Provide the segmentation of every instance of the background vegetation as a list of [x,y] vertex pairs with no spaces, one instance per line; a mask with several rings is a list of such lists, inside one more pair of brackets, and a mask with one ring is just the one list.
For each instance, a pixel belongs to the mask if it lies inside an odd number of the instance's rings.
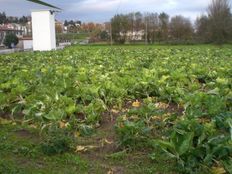
[[[179,15],[171,17],[165,13],[144,13],[138,12],[126,14],[118,14],[114,16],[111,20],[112,30],[112,35],[114,42],[119,43],[125,43],[125,41],[131,42],[136,41],[136,35],[141,35],[140,31],[142,31],[145,43],[172,43],[176,44],[201,43],[215,43],[217,44],[228,43],[231,41],[232,25],[232,19],[231,8],[228,0],[212,0],[210,5],[208,7],[206,16],[205,14],[197,18],[194,25],[189,19]],[[128,36],[128,32],[134,33],[132,38],[132,35]]]

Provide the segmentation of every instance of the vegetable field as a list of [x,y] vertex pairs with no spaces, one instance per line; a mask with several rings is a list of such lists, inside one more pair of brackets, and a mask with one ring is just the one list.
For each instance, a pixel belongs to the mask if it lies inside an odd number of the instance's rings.
[[[98,163],[104,163],[106,158],[114,159],[111,164],[132,158],[139,154],[149,161],[149,166],[137,171],[139,173],[232,173],[232,47],[227,46],[222,48],[210,46],[174,46],[170,47],[138,46],[110,47],[104,46],[71,47],[61,51],[28,53],[23,53],[0,56],[0,130],[25,129],[37,131],[43,140],[38,145],[27,147],[26,154],[19,153],[19,157],[30,155],[32,151],[35,156],[42,153],[46,156],[68,153],[80,155],[88,153],[83,157],[88,161],[94,159],[91,155],[99,153],[99,148],[104,151],[104,160]],[[128,170],[121,163],[119,169],[106,167],[98,172],[92,168],[91,173],[137,173]],[[6,142],[11,143],[9,139],[0,138],[0,155],[6,156],[5,151],[14,151],[16,147],[6,148]],[[97,140],[89,144],[83,143],[99,135],[99,131],[105,135],[100,135],[101,143]],[[3,170],[4,162],[0,160],[0,174]],[[87,167],[83,169],[86,173],[90,172]],[[6,133],[1,132],[2,137],[7,137]],[[142,164],[135,164],[143,166],[144,159],[140,159]],[[164,165],[174,167],[169,168]]]

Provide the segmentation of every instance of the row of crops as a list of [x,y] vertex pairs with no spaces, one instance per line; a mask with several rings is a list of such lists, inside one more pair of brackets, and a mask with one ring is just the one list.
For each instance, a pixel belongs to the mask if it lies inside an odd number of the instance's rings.
[[[144,148],[151,149],[148,154],[155,160],[156,154],[151,152],[155,149],[161,149],[163,153],[176,161],[178,165],[179,172],[188,173],[200,173],[204,171],[224,172],[232,173],[232,49],[228,47],[223,48],[207,47],[112,47],[71,47],[61,51],[41,53],[31,53],[0,56],[0,115],[15,120],[23,120],[29,124],[38,123],[43,127],[49,123],[61,121],[68,124],[70,129],[76,130],[83,134],[90,132],[100,125],[103,113],[117,113],[118,118],[115,127],[120,147],[134,150]],[[133,108],[127,106],[128,101],[132,103]]]

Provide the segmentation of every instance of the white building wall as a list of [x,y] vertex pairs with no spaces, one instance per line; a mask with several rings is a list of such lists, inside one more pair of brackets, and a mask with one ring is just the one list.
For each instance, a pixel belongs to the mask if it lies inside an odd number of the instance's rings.
[[55,23],[55,14],[54,11],[52,15],[50,15],[50,25],[51,29],[50,27],[51,31],[51,41],[52,49],[56,49],[56,38]]
[[51,50],[56,49],[56,45],[55,26],[55,14],[53,13],[49,10],[42,10],[38,11],[32,11],[32,27],[33,45],[33,50],[38,51],[47,51]]
[[23,43],[23,48],[26,49],[32,49],[33,47],[33,40],[24,40]]

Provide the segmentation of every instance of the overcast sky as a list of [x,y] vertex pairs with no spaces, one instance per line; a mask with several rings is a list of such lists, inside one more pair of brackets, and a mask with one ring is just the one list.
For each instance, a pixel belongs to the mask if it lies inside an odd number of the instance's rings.
[[[192,21],[198,16],[202,14],[206,11],[207,7],[211,0],[157,0],[43,0],[46,2],[50,3],[63,9],[61,13],[57,15],[57,18],[61,20],[68,19],[80,20],[86,22],[92,21],[97,22],[104,22],[109,20],[114,14],[119,13],[124,13],[136,11],[145,12],[165,12],[172,16],[175,15],[180,14],[191,19]],[[34,4],[25,0],[0,0],[0,11],[5,11],[9,15],[16,16],[29,15],[31,9],[46,9],[46,7]],[[232,0],[229,1],[232,2]]]

